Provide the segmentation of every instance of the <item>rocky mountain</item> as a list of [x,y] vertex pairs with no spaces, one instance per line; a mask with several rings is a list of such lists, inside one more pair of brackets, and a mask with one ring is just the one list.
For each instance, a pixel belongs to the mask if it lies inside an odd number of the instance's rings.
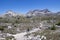
[[40,9],[37,9],[27,12],[27,16],[37,16],[48,15],[52,14],[54,12],[52,12],[47,9],[39,10]]
[[11,10],[8,10],[7,12],[2,15],[2,17],[12,17],[23,16],[25,17],[26,15],[21,13],[15,12]]
[[18,14],[17,13],[12,11],[13,10],[9,10],[3,15],[6,16],[17,16]]
[[60,12],[57,12],[56,15],[60,15]]
[[20,16],[27,17],[38,16],[38,17],[43,16],[43,17],[46,16],[52,16],[50,15],[55,16],[53,15],[57,16],[55,15],[60,15],[60,12],[56,12],[56,13],[49,11],[51,10],[45,9],[41,10],[37,9],[33,10],[28,11],[26,14],[24,14],[15,12],[11,10],[9,10],[1,17],[10,17],[14,16],[12,17]]

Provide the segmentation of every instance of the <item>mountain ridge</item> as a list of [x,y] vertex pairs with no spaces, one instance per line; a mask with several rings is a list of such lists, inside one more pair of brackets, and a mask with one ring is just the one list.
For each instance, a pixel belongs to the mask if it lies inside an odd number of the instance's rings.
[[8,16],[6,15],[11,16],[26,16],[24,17],[29,16],[40,16],[53,14],[55,15],[57,15],[55,14],[60,15],[60,12],[56,12],[56,13],[49,11],[51,10],[45,9],[41,9],[43,10],[37,9],[33,10],[28,11],[26,14],[24,14],[18,13],[11,10],[9,10],[4,14],[2,15],[5,16],[5,15]]

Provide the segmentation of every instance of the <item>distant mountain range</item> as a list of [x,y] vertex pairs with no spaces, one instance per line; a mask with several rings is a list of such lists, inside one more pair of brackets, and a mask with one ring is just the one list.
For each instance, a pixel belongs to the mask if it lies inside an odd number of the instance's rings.
[[26,16],[24,14],[18,13],[11,10],[9,10],[4,14],[2,15],[5,17],[11,17],[22,16]]
[[17,16],[19,14],[17,14],[11,10],[7,11],[5,15],[8,16]]
[[60,12],[55,12],[57,13],[52,12],[47,9],[39,10],[40,9],[37,9],[29,11],[25,14],[17,13],[12,11],[12,10],[7,11],[3,16],[10,16],[8,17],[15,16],[22,16],[26,17],[29,16],[27,17],[38,16],[43,16],[54,15],[60,15]]
[[40,10],[38,9],[34,9],[36,10],[32,10],[28,12],[27,11],[27,16],[32,16],[30,17],[35,16],[53,16],[60,15],[60,12],[55,12],[57,13],[52,12],[47,9]]
[[40,16],[50,14],[54,13],[52,12],[47,9],[39,10],[40,9],[36,9],[32,11],[30,11],[26,14],[28,15],[31,16]]

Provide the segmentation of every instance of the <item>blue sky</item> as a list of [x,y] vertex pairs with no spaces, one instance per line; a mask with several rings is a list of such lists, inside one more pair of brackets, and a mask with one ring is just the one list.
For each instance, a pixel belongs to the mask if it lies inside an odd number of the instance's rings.
[[55,12],[60,11],[60,0],[0,0],[0,14],[4,13],[8,10],[12,10],[16,12],[26,13],[27,12],[30,10],[39,9],[45,9],[46,8],[50,10],[51,11]]

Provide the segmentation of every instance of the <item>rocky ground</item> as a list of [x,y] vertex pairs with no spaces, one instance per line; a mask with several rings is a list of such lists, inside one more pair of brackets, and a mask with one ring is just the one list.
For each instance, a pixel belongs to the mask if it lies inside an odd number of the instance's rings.
[[46,18],[42,17],[41,18],[39,17],[31,17],[33,18],[24,17],[18,16],[20,17],[0,17],[0,40],[60,40],[60,20],[58,18],[56,19],[52,17],[54,19],[52,19],[49,17],[44,17]]

